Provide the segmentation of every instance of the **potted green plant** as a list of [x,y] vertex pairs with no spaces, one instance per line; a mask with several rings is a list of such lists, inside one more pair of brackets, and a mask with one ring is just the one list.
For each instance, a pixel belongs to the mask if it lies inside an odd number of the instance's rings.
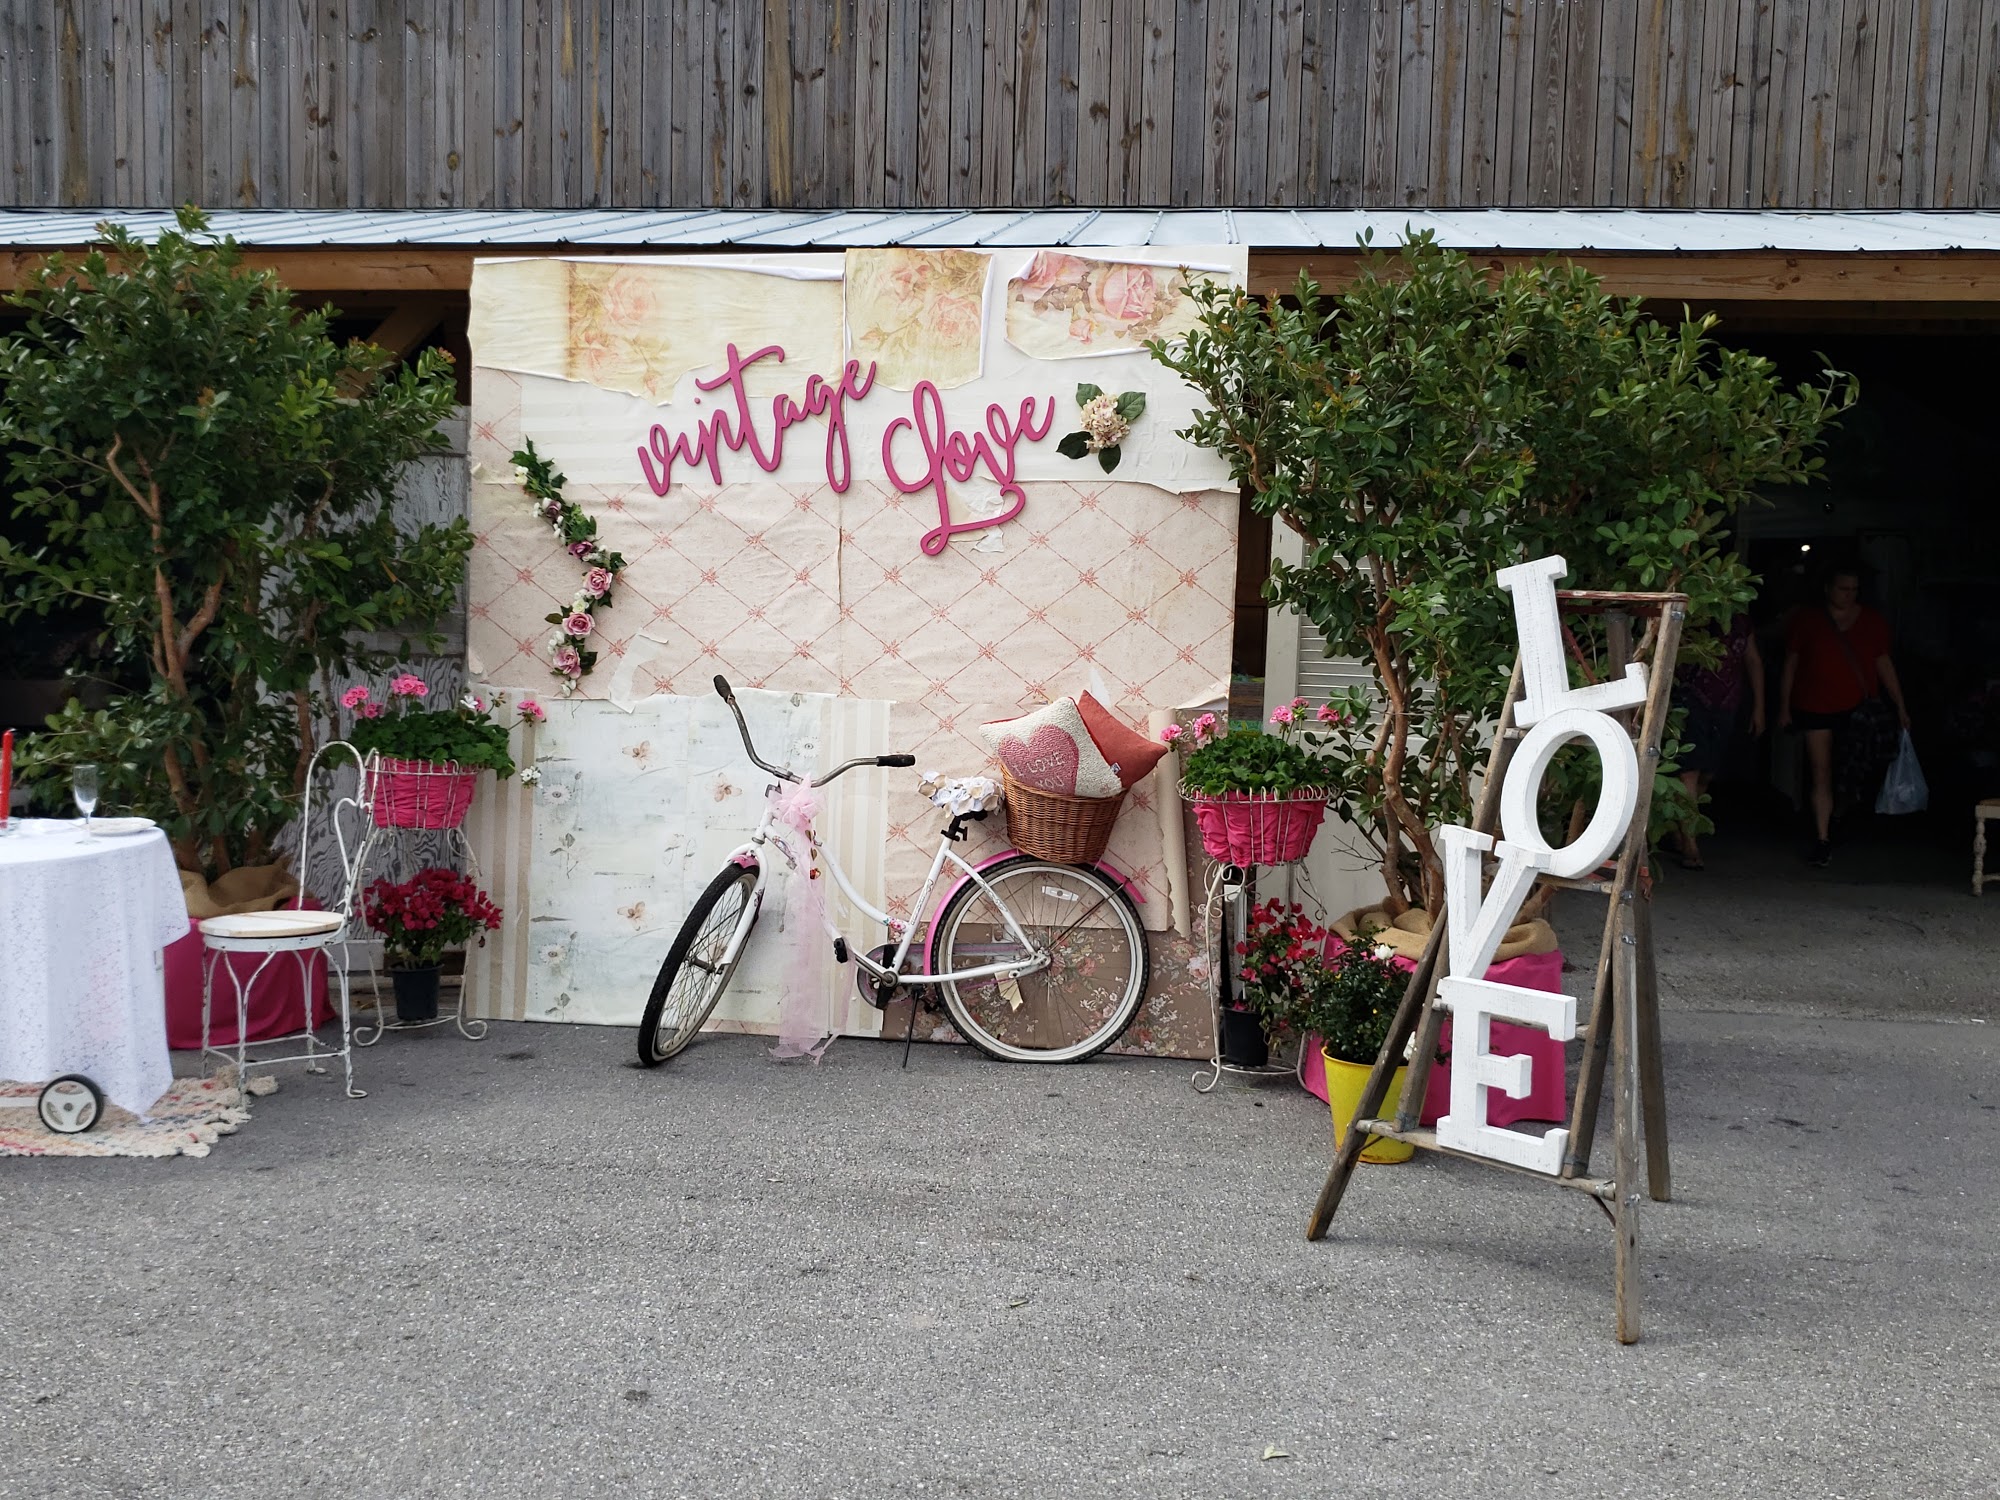
[[420,706],[429,693],[426,682],[407,672],[390,681],[385,701],[377,702],[364,684],[349,688],[340,701],[355,716],[348,740],[371,760],[370,789],[374,819],[378,826],[436,829],[458,827],[470,806],[480,771],[490,770],[503,779],[515,773],[506,729],[491,716],[502,703],[470,690],[450,708],[429,709]]
[[[1322,1058],[1335,1139],[1345,1134],[1371,1068],[1389,1033],[1409,978],[1388,948],[1376,945],[1369,930],[1350,942],[1311,924],[1302,927],[1297,907],[1288,918],[1272,904],[1259,910],[1269,939],[1250,945],[1261,961],[1255,982],[1255,1000],[1272,1031],[1298,1034],[1302,1046],[1317,1047]],[[1377,1138],[1362,1152],[1362,1161],[1389,1163],[1408,1160],[1414,1149],[1405,1142]],[[1397,1066],[1381,1113],[1392,1117],[1400,1104],[1407,1066]]]
[[[1499,274],[1420,234],[1393,254],[1369,253],[1357,278],[1330,297],[1303,275],[1290,297],[1262,299],[1216,281],[1192,284],[1200,319],[1184,339],[1148,345],[1204,399],[1181,437],[1222,455],[1256,511],[1281,520],[1303,540],[1299,563],[1275,565],[1265,596],[1312,621],[1331,655],[1360,661],[1374,680],[1335,702],[1348,730],[1326,749],[1333,808],[1376,853],[1389,916],[1440,909],[1444,868],[1432,832],[1442,823],[1468,823],[1516,646],[1510,601],[1491,585],[1497,569],[1538,555],[1563,555],[1571,588],[1677,591],[1690,596],[1686,661],[1714,661],[1714,636],[1753,593],[1754,580],[1736,552],[1732,516],[1764,488],[1807,483],[1817,474],[1826,430],[1856,397],[1853,379],[1834,370],[1788,388],[1768,358],[1713,342],[1714,317],[1657,320],[1635,300],[1610,297],[1590,272],[1553,259]],[[1589,799],[1590,756],[1558,758],[1540,810],[1556,842],[1573,807]],[[1607,675],[1611,650],[1602,616],[1572,623],[1581,674]],[[1692,811],[1672,764],[1660,764],[1652,805],[1656,829],[1679,825]]]
[[1334,769],[1323,752],[1339,722],[1339,711],[1326,705],[1317,712],[1318,730],[1310,728],[1303,697],[1272,711],[1269,732],[1250,726],[1225,726],[1213,713],[1202,713],[1189,726],[1169,725],[1161,737],[1183,754],[1181,792],[1192,810],[1206,853],[1221,863],[1240,867],[1287,864],[1304,856],[1324,818]]
[[376,670],[439,639],[433,627],[457,605],[472,539],[466,520],[411,525],[395,513],[407,461],[445,446],[439,425],[454,413],[455,379],[448,355],[431,349],[404,361],[369,343],[335,336],[332,309],[301,309],[274,273],[248,267],[234,241],[214,238],[197,209],[151,240],[106,223],[103,247],[26,266],[6,302],[19,319],[0,341],[0,438],[9,502],[0,523],[0,621],[73,620],[85,644],[67,674],[103,685],[109,701],[70,700],[20,746],[20,769],[45,791],[60,787],[77,761],[100,766],[105,802],[159,819],[184,866],[214,876],[268,860],[273,839],[296,817],[317,738],[331,708],[315,690],[322,681]]
[[1293,1021],[1307,987],[1315,980],[1328,932],[1295,903],[1288,908],[1275,897],[1252,908],[1244,938],[1236,944],[1239,1002],[1222,1010],[1223,1060],[1255,1066],[1267,1062],[1270,1042],[1301,1034]]
[[445,951],[499,927],[502,913],[471,879],[445,867],[429,867],[406,882],[375,881],[365,893],[364,915],[368,926],[382,935],[385,960],[390,970],[399,1019],[409,1023],[436,1019],[440,972]]

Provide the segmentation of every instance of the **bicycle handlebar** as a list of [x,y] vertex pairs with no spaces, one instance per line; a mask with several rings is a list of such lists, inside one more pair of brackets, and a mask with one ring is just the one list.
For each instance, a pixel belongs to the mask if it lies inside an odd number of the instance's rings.
[[[758,755],[751,738],[744,715],[727,680],[720,673],[713,678],[714,689],[732,711],[748,757],[760,769],[783,780],[796,783],[801,779],[796,773],[770,764]],[[860,757],[842,764],[815,781],[814,785],[823,785],[858,767],[871,765],[888,768],[901,768],[915,766],[915,755],[899,753],[870,757]]]

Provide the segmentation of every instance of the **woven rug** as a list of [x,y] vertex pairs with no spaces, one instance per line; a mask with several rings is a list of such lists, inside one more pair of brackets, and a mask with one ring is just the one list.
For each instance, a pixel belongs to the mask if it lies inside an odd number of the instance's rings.
[[[0,1100],[24,1100],[30,1107],[0,1107],[0,1156],[133,1157],[207,1156],[213,1143],[248,1120],[231,1069],[213,1078],[177,1078],[155,1106],[152,1118],[142,1121],[124,1109],[106,1102],[102,1119],[92,1130],[70,1136],[47,1131],[32,1106],[41,1085],[0,1082]],[[252,1078],[252,1093],[258,1092],[259,1079]]]

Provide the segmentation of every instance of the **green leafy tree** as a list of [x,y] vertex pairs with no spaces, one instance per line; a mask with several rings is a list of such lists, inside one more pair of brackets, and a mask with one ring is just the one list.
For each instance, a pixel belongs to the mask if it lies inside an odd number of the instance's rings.
[[210,237],[204,215],[187,208],[175,229],[146,244],[116,225],[103,226],[106,244],[77,259],[57,254],[29,273],[9,301],[27,316],[23,330],[0,344],[0,444],[10,447],[13,514],[36,519],[32,546],[0,539],[0,613],[11,619],[87,603],[103,620],[92,670],[121,689],[109,708],[92,713],[73,703],[25,746],[26,773],[50,778],[76,760],[101,764],[107,802],[159,817],[183,859],[215,873],[260,857],[297,803],[333,672],[376,670],[400,654],[369,645],[382,632],[411,631],[421,641],[456,600],[471,539],[465,522],[402,528],[390,510],[401,464],[443,443],[435,429],[453,407],[450,361],[433,351],[396,370],[386,351],[329,336],[330,311],[301,311],[275,274],[247,269],[234,242]]
[[[1392,255],[1371,253],[1354,283],[1331,299],[1303,275],[1290,299],[1261,302],[1239,289],[1196,282],[1201,321],[1182,343],[1149,346],[1208,403],[1181,435],[1223,455],[1258,511],[1281,518],[1305,540],[1301,564],[1275,567],[1266,596],[1312,620],[1334,655],[1358,657],[1372,670],[1373,690],[1347,693],[1331,746],[1340,813],[1359,829],[1379,860],[1390,911],[1440,904],[1443,877],[1431,830],[1470,818],[1471,789],[1502,701],[1515,648],[1510,601],[1492,585],[1499,567],[1555,552],[1570,564],[1565,587],[1686,592],[1691,599],[1686,661],[1713,651],[1712,633],[1752,596],[1754,580],[1727,544],[1730,518],[1762,488],[1809,481],[1827,425],[1855,399],[1853,379],[1830,370],[1816,383],[1785,389],[1768,360],[1712,342],[1712,317],[1665,325],[1606,293],[1590,273],[1553,260],[1494,276],[1421,235]],[[1546,816],[1559,825],[1590,792],[1591,762],[1579,753],[1560,760],[1546,790]],[[1678,820],[1690,813],[1677,781],[1663,775],[1654,795],[1657,817]],[[1608,666],[1602,625],[1578,623],[1578,645],[1594,672]]]

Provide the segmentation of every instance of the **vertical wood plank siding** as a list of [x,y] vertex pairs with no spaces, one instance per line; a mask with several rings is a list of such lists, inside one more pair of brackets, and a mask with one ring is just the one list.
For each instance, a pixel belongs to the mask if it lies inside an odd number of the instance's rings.
[[427,208],[1165,206],[2000,207],[2000,0],[21,0],[0,6],[0,206]]

